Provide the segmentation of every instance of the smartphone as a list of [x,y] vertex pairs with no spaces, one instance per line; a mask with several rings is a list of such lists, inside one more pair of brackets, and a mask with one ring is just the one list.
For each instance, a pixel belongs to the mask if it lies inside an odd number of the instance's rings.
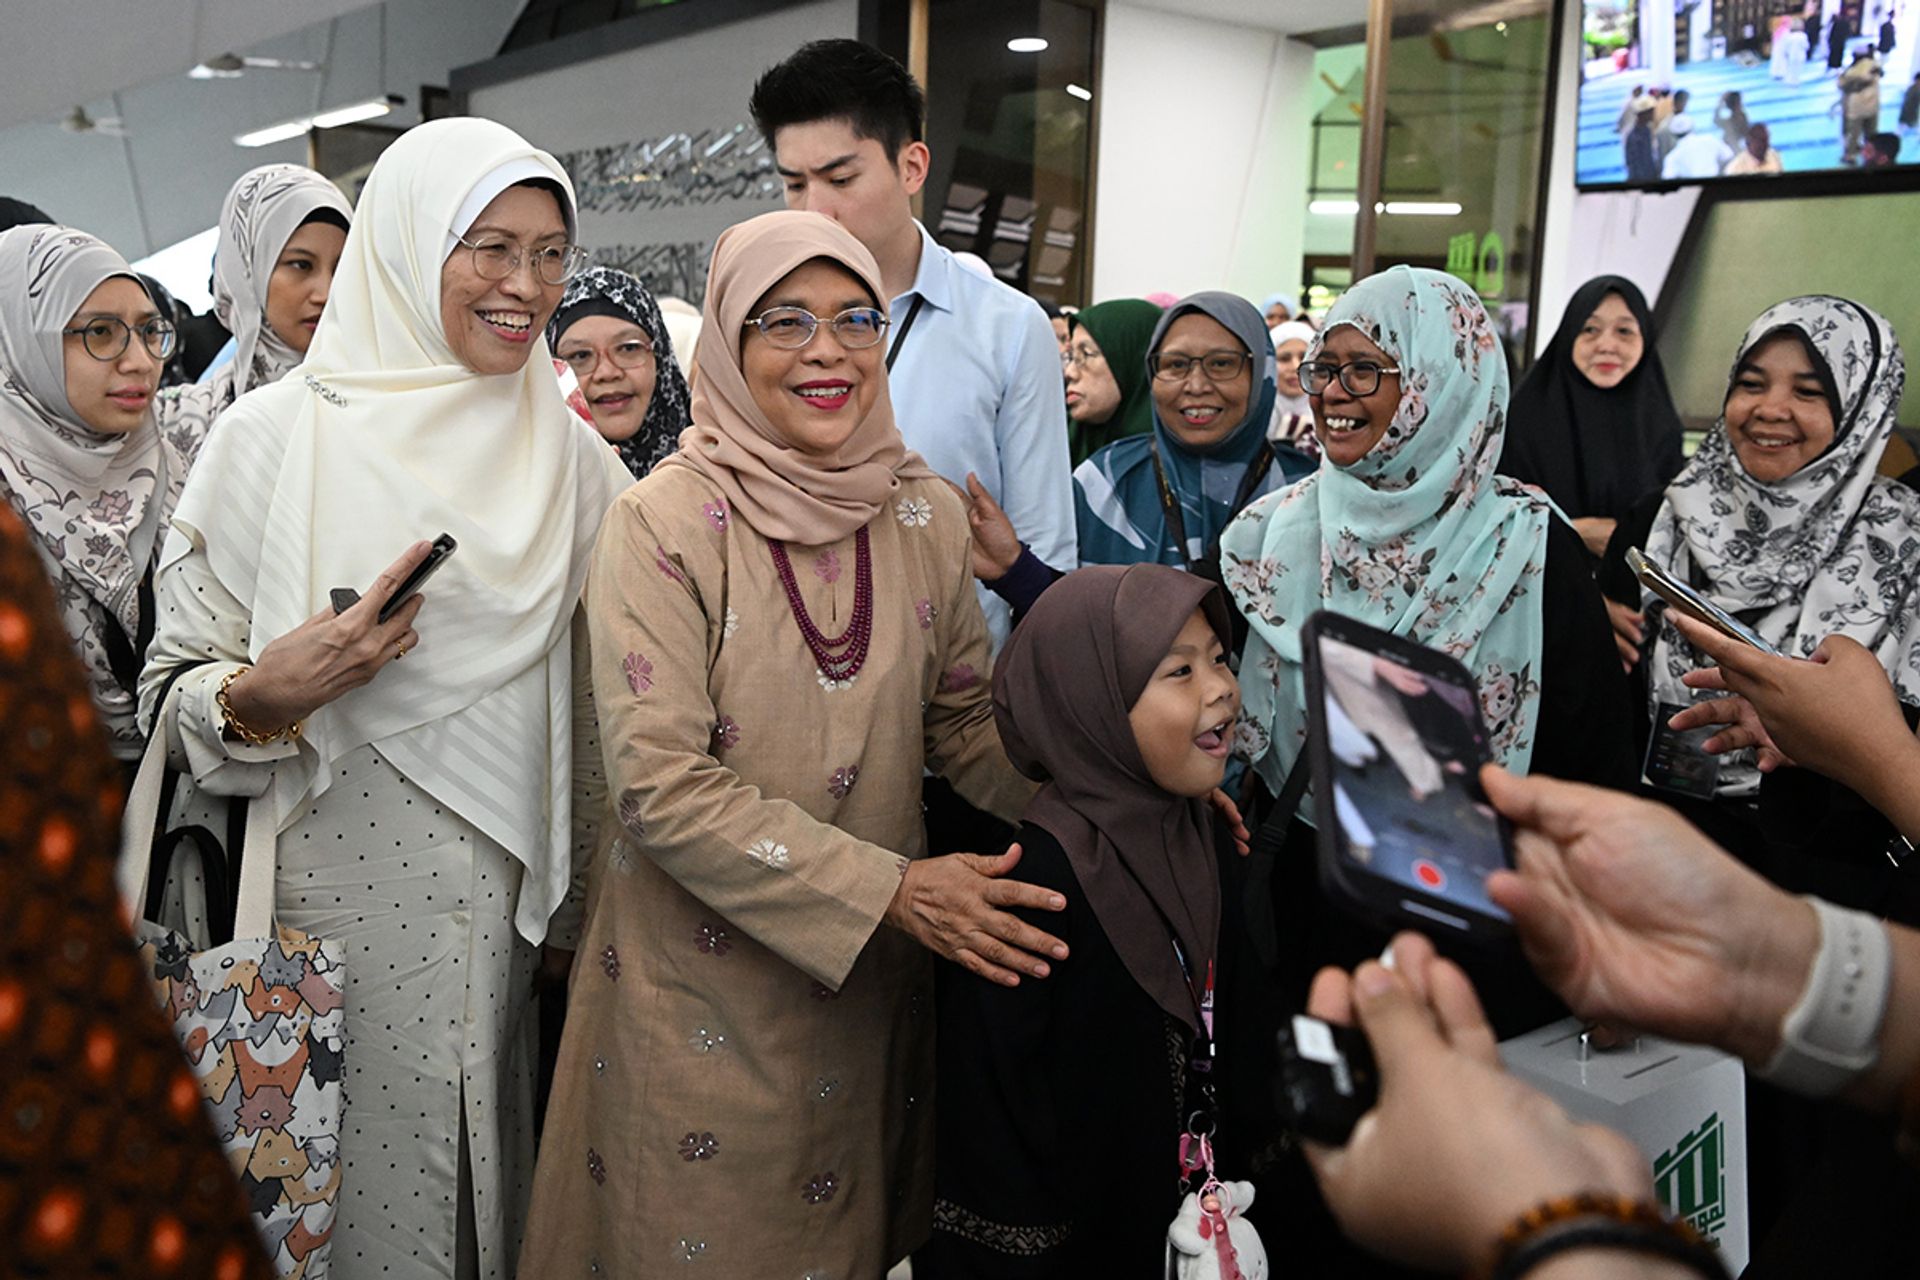
[[1626,563],[1641,584],[1673,608],[1729,637],[1774,656],[1780,652],[1750,628],[1694,589],[1649,560],[1638,547],[1631,547],[1626,551]]
[[1484,795],[1477,774],[1489,758],[1489,742],[1474,678],[1459,662],[1444,654],[1332,612],[1321,611],[1309,618],[1303,633],[1309,760],[1317,828],[1319,881],[1329,898],[1378,923],[1489,944],[1511,935],[1511,918],[1488,897],[1484,882],[1493,871],[1513,866],[1510,831]]
[[1330,1024],[1306,1015],[1295,1015],[1277,1031],[1278,1069],[1275,1087],[1279,1113],[1288,1130],[1305,1138],[1335,1146],[1344,1146],[1360,1118],[1374,1106],[1378,1093],[1378,1072],[1364,1034],[1357,1029]]
[[457,548],[457,541],[449,534],[443,532],[435,539],[427,556],[400,584],[379,612],[377,622],[385,624],[407,600],[416,594]]

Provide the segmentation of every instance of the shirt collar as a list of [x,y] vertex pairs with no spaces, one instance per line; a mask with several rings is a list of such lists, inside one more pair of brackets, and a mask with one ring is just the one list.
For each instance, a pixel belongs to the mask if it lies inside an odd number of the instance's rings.
[[915,224],[921,238],[922,248],[915,280],[902,298],[918,295],[937,308],[946,311],[952,311],[952,292],[951,273],[955,268],[951,254],[936,242],[924,226],[916,220]]

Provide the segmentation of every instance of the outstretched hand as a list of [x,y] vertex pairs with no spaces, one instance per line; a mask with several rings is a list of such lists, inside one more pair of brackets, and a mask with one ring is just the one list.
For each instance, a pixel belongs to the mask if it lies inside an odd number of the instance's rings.
[[1050,972],[1049,959],[1066,959],[1069,950],[1063,942],[1011,914],[1009,908],[1063,911],[1067,901],[1054,891],[1005,878],[1021,860],[1021,847],[1016,843],[998,858],[963,852],[909,862],[884,920],[938,954],[991,981],[1010,987],[1019,985],[1022,974],[1044,979]]

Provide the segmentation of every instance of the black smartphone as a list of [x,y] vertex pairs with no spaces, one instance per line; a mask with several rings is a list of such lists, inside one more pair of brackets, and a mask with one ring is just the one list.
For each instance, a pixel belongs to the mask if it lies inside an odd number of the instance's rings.
[[1344,1146],[1360,1118],[1373,1107],[1379,1091],[1377,1069],[1364,1034],[1357,1029],[1330,1024],[1306,1015],[1295,1015],[1277,1031],[1278,1061],[1276,1096],[1282,1121],[1294,1134],[1333,1146]]
[[379,612],[377,621],[383,624],[391,619],[401,606],[421,589],[426,582],[457,549],[457,541],[449,534],[443,532],[435,539],[427,556],[400,584]]
[[1309,618],[1303,633],[1309,764],[1314,796],[1320,882],[1331,898],[1359,914],[1392,927],[1412,926],[1430,934],[1490,943],[1511,934],[1511,919],[1486,895],[1485,880],[1494,870],[1512,867],[1510,832],[1481,789],[1478,773],[1490,754],[1475,680],[1459,662],[1444,654],[1332,612],[1322,611]]

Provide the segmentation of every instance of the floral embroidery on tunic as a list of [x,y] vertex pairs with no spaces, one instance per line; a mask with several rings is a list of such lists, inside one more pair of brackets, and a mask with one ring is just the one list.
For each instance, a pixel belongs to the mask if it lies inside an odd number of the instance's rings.
[[814,562],[814,573],[825,583],[832,584],[838,582],[842,571],[839,557],[831,548],[819,553]]
[[926,527],[930,522],[934,512],[930,502],[923,498],[902,498],[896,505],[896,517],[902,526],[912,528]]
[[689,1044],[703,1053],[709,1053],[726,1045],[726,1038],[724,1034],[712,1031],[706,1027],[699,1027],[688,1039]]
[[928,598],[922,598],[915,603],[915,610],[921,630],[930,630],[933,626],[938,615],[937,607]]
[[623,660],[622,666],[631,691],[637,696],[645,693],[652,689],[654,682],[652,677],[653,665],[646,657],[631,651]]
[[783,869],[789,864],[790,856],[788,847],[770,838],[762,838],[753,842],[746,850],[747,855],[754,860],[771,869]]
[[824,690],[831,693],[843,690],[853,686],[857,676],[851,676],[844,679],[838,679],[821,671],[817,671],[817,681]]
[[732,944],[729,936],[724,928],[711,925],[703,922],[698,927],[696,946],[702,953],[717,956],[724,956],[731,948]]
[[810,1179],[801,1189],[801,1196],[809,1205],[818,1205],[832,1200],[838,1189],[837,1174],[832,1171],[827,1171]]
[[669,579],[679,585],[686,586],[686,580],[679,568],[673,563],[668,554],[662,547],[657,547],[655,564],[659,571]]
[[713,737],[717,749],[727,749],[737,745],[741,736],[740,726],[730,715],[722,714],[714,726]]
[[730,606],[725,609],[723,620],[723,639],[730,639],[738,629],[739,623],[739,618],[735,610]]
[[679,1242],[676,1252],[678,1259],[685,1262],[693,1262],[699,1259],[706,1251],[707,1245],[704,1240],[690,1242],[683,1237]]
[[981,679],[971,664],[959,663],[941,674],[938,681],[939,692],[949,693],[967,690],[977,685]]
[[690,1163],[712,1159],[717,1152],[717,1140],[711,1132],[689,1132],[679,1141],[679,1153],[686,1162]]
[[724,532],[729,522],[729,510],[724,497],[715,501],[704,504],[702,508],[703,513],[711,526],[718,532]]
[[603,949],[601,956],[601,966],[609,979],[617,980],[621,972],[621,966],[616,948],[610,944]]
[[606,1180],[606,1167],[603,1159],[596,1150],[590,1148],[587,1154],[587,1164],[589,1173],[597,1185],[604,1185]]
[[845,799],[857,783],[860,772],[858,765],[849,765],[835,770],[828,782],[829,793],[836,799]]
[[836,1077],[820,1076],[816,1078],[815,1086],[817,1099],[826,1100],[839,1088],[840,1082]]

